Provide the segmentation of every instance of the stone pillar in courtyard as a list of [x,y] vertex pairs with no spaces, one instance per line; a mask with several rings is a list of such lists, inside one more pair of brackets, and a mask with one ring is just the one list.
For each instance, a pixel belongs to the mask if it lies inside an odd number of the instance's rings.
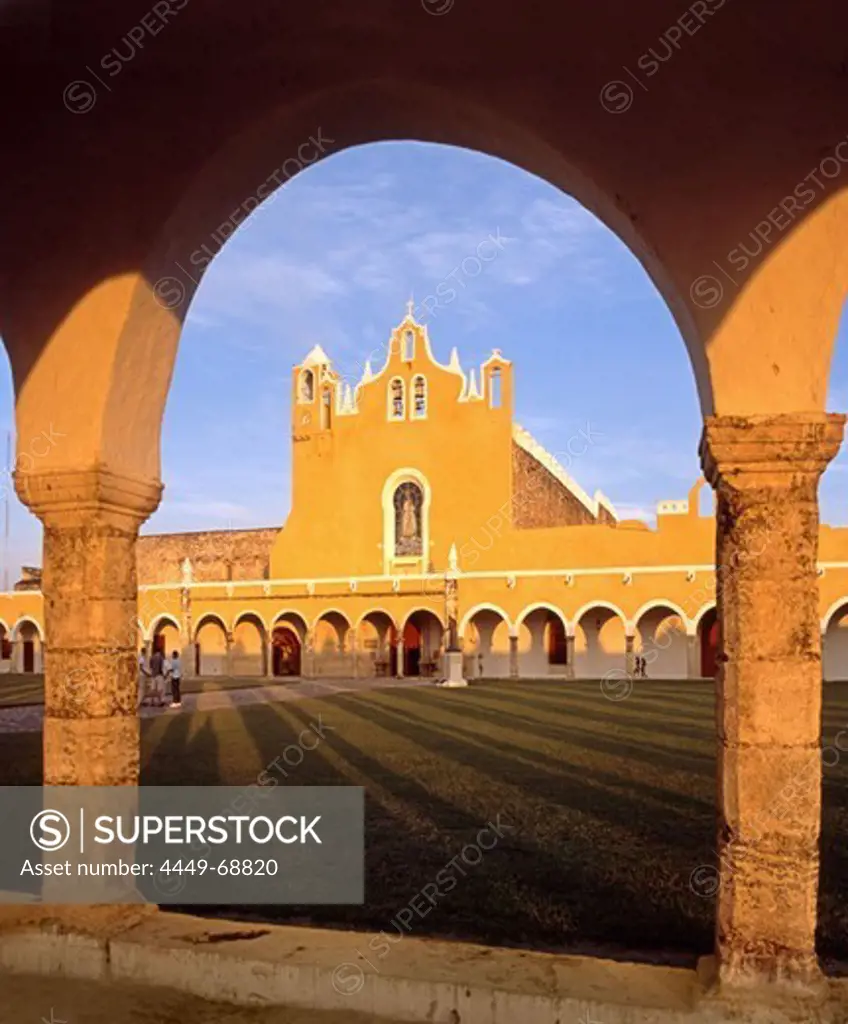
[[45,642],[44,781],[46,785],[137,785],[139,769],[139,742],[137,652],[137,583],[135,548],[138,529],[158,505],[162,488],[158,481],[131,479],[99,469],[38,474],[18,473],[15,480],[19,497],[44,524],[43,577]]
[[509,674],[511,679],[519,679],[519,664],[518,635],[510,635],[509,640]]
[[821,798],[821,646],[816,565],[819,523],[817,489],[820,476],[840,446],[844,416],[801,414],[769,417],[709,417],[700,446],[705,475],[717,492],[716,588],[721,640],[717,678],[719,743],[718,760],[720,884],[717,911],[717,953],[720,982],[733,986],[778,981],[812,988],[821,980],[815,945]]
[[635,636],[631,633],[627,633],[625,640],[625,671],[628,676],[633,676],[635,669],[635,650],[634,652]]
[[575,680],[575,638],[573,634],[566,634],[566,662],[565,679]]
[[690,679],[696,679],[701,677],[701,670],[700,647],[698,635],[686,635],[687,653],[687,677]]
[[404,677],[404,646],[402,630],[400,630],[396,642],[396,676],[399,680]]

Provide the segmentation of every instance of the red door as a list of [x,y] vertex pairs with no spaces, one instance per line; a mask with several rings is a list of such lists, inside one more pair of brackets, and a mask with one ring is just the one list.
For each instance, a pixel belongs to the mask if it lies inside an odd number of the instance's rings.
[[701,676],[708,678],[714,678],[716,674],[719,639],[719,625],[715,608],[706,613],[700,624],[701,646]]

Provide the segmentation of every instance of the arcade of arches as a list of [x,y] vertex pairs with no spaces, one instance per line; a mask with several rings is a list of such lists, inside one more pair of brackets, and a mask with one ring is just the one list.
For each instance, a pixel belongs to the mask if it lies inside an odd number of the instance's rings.
[[[47,46],[48,19],[34,18],[0,65],[6,104],[0,323],[15,377],[18,455],[55,422],[64,439],[15,480],[19,496],[45,524],[43,594],[3,597],[7,621],[40,623],[46,650],[45,782],[131,785],[139,779],[135,632],[167,614],[185,646],[198,642],[200,671],[359,671],[366,663],[419,671],[438,658],[436,619],[462,638],[466,673],[530,667],[597,675],[648,649],[650,671],[695,674],[712,662],[709,582],[717,578],[719,823],[716,953],[722,983],[822,982],[815,944],[820,806],[821,636],[826,635],[825,671],[841,676],[845,639],[845,546],[842,532],[818,526],[817,481],[842,442],[843,417],[825,413],[831,351],[848,284],[848,160],[841,72],[848,18],[845,6],[814,0],[803,19],[792,4],[693,4],[672,59],[640,91],[605,88],[683,16],[672,0],[635,4],[556,5],[541,20],[534,6],[469,0],[435,18],[420,4],[377,4],[267,5],[251,19],[233,4],[181,5],[108,92],[79,90],[80,71],[149,15],[149,2],[55,11],[61,46]],[[533,478],[533,460],[556,478],[556,469],[511,427],[509,367],[495,355],[489,367],[501,403],[488,402],[452,367],[393,366],[340,401],[331,369],[317,358],[310,408],[298,407],[293,460],[304,498],[272,546],[267,577],[175,583],[137,593],[136,534],[161,499],[159,431],[179,334],[198,278],[183,272],[298,167],[350,146],[385,138],[418,138],[472,147],[524,166],[582,201],[630,246],[663,294],[689,352],[704,419],[701,461],[718,498],[715,523],[665,509],[655,531],[612,521],[604,500],[557,494],[548,524],[520,530],[511,482]],[[330,527],[309,517],[340,489],[322,478],[318,463],[344,463],[356,445],[356,424],[378,415],[397,433]],[[491,454],[464,450],[473,416],[492,416],[492,486],[458,494],[450,533],[440,532],[453,455],[466,467]],[[385,384],[422,373],[427,415],[388,421]],[[18,658],[36,665],[41,637],[24,625],[7,633]],[[238,39],[238,74],[209,75],[209,53],[229,54]],[[85,665],[86,700],[69,700],[62,682]],[[396,487],[410,483],[411,503],[394,515]],[[776,798],[791,781],[795,798],[788,813]],[[21,79],[46,87],[19,91]]]

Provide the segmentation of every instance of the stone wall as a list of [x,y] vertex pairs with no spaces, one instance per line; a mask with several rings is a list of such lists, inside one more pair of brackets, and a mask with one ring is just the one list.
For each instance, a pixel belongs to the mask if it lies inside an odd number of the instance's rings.
[[613,517],[601,506],[598,518],[554,476],[551,472],[521,446],[512,442],[512,463],[513,495],[512,504],[513,526],[518,529],[592,524],[598,522],[614,522]]
[[181,565],[186,556],[191,560],[193,577],[197,581],[263,579],[268,578],[271,547],[279,531],[279,527],[250,530],[225,530],[140,536],[137,547],[138,584],[173,582],[181,580]]

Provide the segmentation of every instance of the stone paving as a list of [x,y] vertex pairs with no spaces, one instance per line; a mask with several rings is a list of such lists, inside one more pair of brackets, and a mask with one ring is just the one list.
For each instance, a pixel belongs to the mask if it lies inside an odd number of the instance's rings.
[[[294,701],[311,698],[320,698],[341,692],[364,691],[389,687],[435,686],[433,679],[407,678],[403,679],[383,678],[351,679],[303,679],[298,682],[212,691],[183,695],[182,707],[178,709],[143,707],[138,713],[144,718],[198,711],[209,711],[249,705]],[[42,730],[43,706],[39,704],[0,708],[0,734],[7,733],[38,732]]]
[[[0,1024],[375,1024],[372,1016],[344,1011],[330,1012],[280,1007],[241,1008],[211,1003],[186,995],[146,986],[82,981],[45,977],[15,976],[0,974]],[[381,1017],[380,1024],[392,1024]]]

